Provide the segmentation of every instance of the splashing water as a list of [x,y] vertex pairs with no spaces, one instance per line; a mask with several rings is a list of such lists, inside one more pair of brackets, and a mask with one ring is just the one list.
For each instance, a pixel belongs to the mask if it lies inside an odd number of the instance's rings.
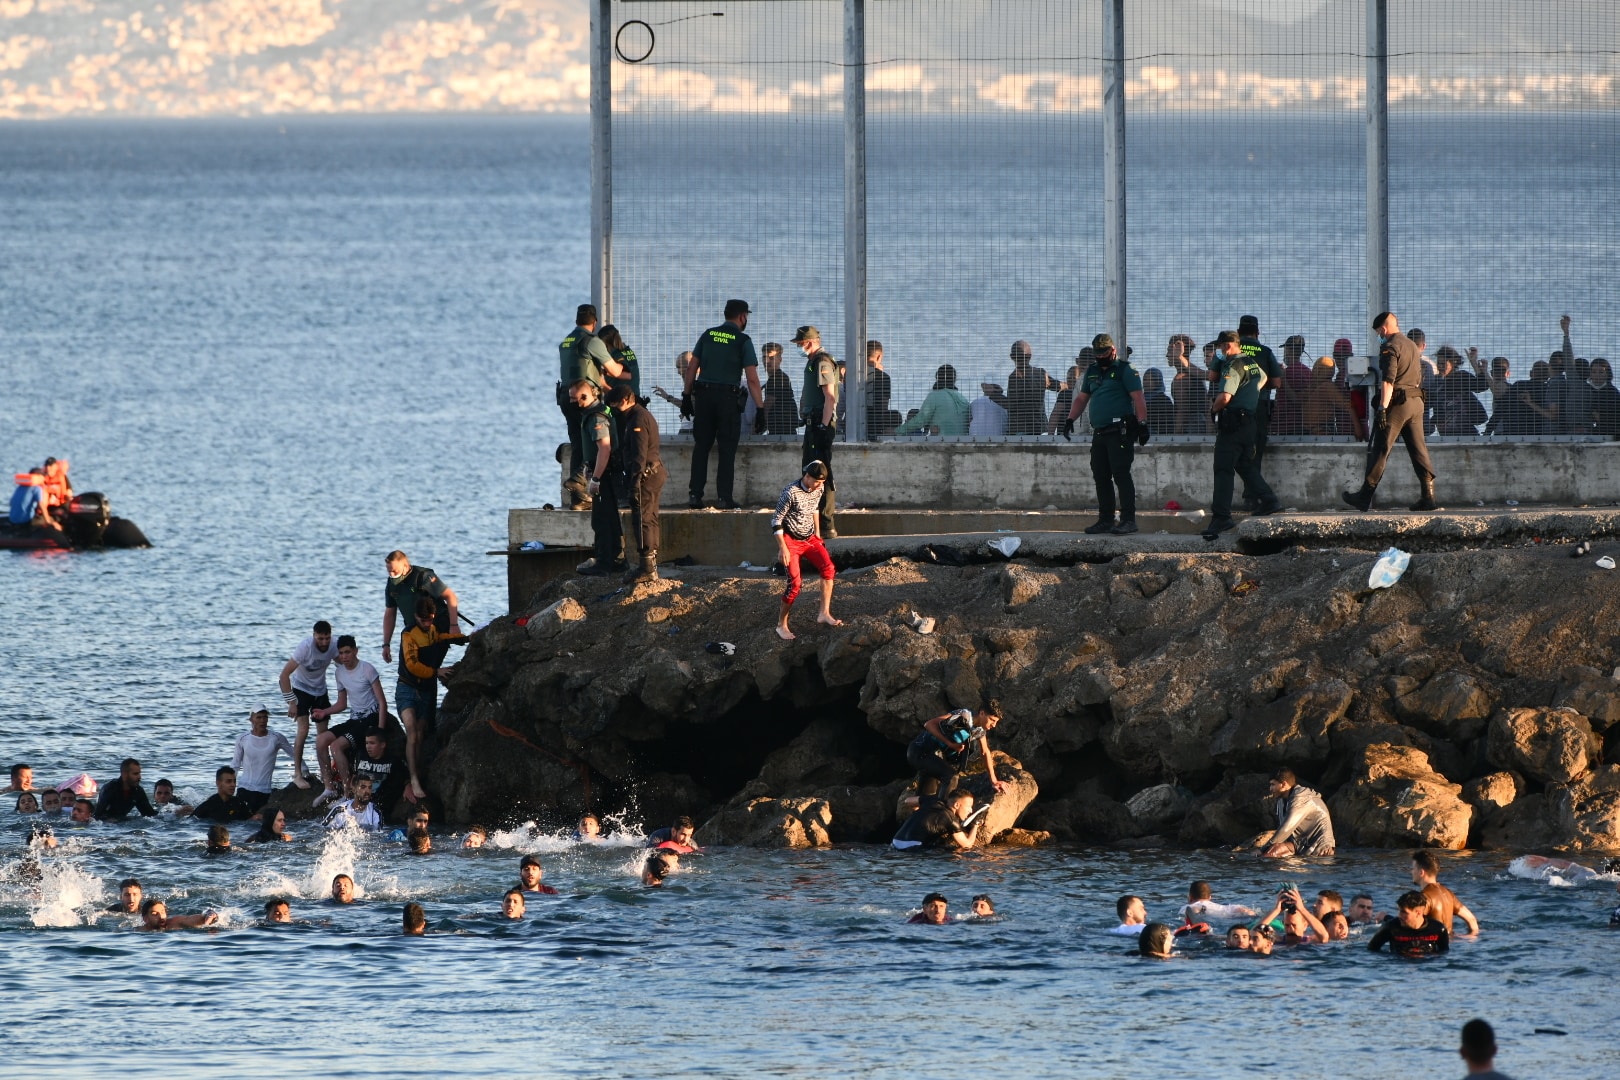
[[39,862],[39,900],[30,910],[30,920],[35,927],[65,927],[86,924],[94,920],[94,909],[105,900],[105,888],[102,880],[71,862],[54,859],[44,859]]

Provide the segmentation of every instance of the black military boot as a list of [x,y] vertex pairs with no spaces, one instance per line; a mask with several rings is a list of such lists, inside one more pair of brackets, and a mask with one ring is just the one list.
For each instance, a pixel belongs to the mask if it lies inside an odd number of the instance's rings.
[[1358,492],[1342,492],[1342,499],[1348,505],[1361,512],[1366,512],[1370,510],[1373,502],[1375,487],[1364,482]]
[[1419,512],[1434,511],[1440,509],[1435,499],[1434,479],[1431,478],[1421,481],[1421,491],[1419,499],[1408,508],[1412,511]]
[[630,568],[626,574],[626,582],[649,581],[658,580],[658,554],[655,548],[641,553],[639,566]]

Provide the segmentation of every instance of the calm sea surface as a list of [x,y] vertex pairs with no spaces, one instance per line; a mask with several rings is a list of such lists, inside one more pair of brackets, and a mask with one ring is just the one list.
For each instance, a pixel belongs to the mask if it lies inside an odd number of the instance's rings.
[[[382,840],[329,839],[306,827],[277,850],[206,859],[197,827],[168,820],[72,829],[35,886],[23,873],[22,821],[0,808],[0,940],[9,975],[4,1023],[6,1074],[378,1076],[916,1075],[1401,1077],[1458,1074],[1457,1027],[1476,1013],[1497,1021],[1505,1070],[1518,1076],[1607,1078],[1618,1074],[1612,881],[1565,889],[1505,878],[1505,856],[1458,857],[1446,874],[1487,927],[1440,962],[1407,965],[1348,944],[1257,961],[1199,951],[1168,965],[1131,960],[1104,930],[1120,892],[1141,893],[1154,916],[1170,917],[1191,878],[1215,880],[1220,898],[1257,903],[1281,881],[1373,893],[1387,909],[1407,881],[1399,854],[1349,853],[1319,866],[1263,867],[1232,855],[1064,850],[907,859],[876,848],[805,853],[711,852],[659,893],[636,886],[633,807],[618,841],[588,849],[518,827],[475,854],[444,833],[439,854],[415,859]],[[9,624],[0,672],[0,762],[29,761],[41,781],[112,776],[125,754],[200,796],[252,706],[273,703],[278,666],[315,618],[328,618],[378,662],[383,554],[397,546],[440,572],[478,622],[503,612],[505,511],[555,492],[554,346],[585,286],[585,129],[578,121],[444,121],[0,126],[0,468],[67,456],[79,490],[102,490],[154,540],[152,550],[70,555],[0,553]],[[132,874],[177,911],[220,910],[221,930],[143,936],[98,911]],[[524,851],[540,852],[560,896],[537,901],[517,927],[491,919]],[[938,888],[960,909],[978,891],[994,895],[1005,920],[928,929],[902,925],[924,893]],[[349,909],[320,902],[335,871],[352,871],[365,896]],[[427,907],[434,935],[401,941],[398,907],[409,898]],[[291,896],[297,925],[265,930],[255,918],[268,895]]]

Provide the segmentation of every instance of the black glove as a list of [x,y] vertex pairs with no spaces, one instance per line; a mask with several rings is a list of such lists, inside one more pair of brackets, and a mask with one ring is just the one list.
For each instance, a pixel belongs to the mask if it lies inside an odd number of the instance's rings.
[[767,427],[767,421],[766,410],[757,408],[753,426],[755,435],[762,435],[766,433]]
[[1390,423],[1387,409],[1379,408],[1377,411],[1374,426],[1376,430],[1381,432],[1388,429]]
[[1150,439],[1150,429],[1148,424],[1144,422],[1138,422],[1136,426],[1136,440],[1139,445],[1146,446]]
[[1065,419],[1061,429],[1061,433],[1066,441],[1072,441],[1072,436],[1074,432],[1076,424],[1076,418],[1070,417]]
[[681,418],[690,420],[694,418],[693,394],[689,390],[683,392],[680,398],[679,414]]

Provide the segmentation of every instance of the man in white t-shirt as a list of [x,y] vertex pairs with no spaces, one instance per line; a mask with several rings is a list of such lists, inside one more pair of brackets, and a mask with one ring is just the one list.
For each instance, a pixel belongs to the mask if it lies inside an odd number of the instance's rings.
[[324,822],[326,828],[334,830],[352,827],[373,831],[382,828],[382,822],[376,806],[371,802],[372,784],[370,778],[360,777],[353,781],[354,797],[339,802],[331,809]]
[[363,754],[365,734],[373,728],[384,729],[386,717],[386,701],[378,670],[368,662],[359,659],[356,640],[351,634],[337,638],[337,660],[333,673],[338,692],[337,702],[329,708],[311,710],[311,716],[323,725],[334,714],[349,710],[350,719],[336,727],[321,732],[316,739],[316,757],[323,765],[323,777],[327,778],[327,787],[314,802],[316,808],[339,796],[348,779],[350,761]]
[[1134,895],[1127,895],[1119,898],[1116,905],[1117,914],[1121,921],[1119,925],[1107,932],[1124,936],[1139,936],[1147,923],[1145,906],[1141,898]]
[[249,715],[250,731],[239,736],[236,742],[231,764],[238,774],[238,796],[251,805],[256,814],[263,806],[273,790],[273,777],[276,755],[279,751],[294,761],[294,749],[283,734],[269,731],[269,714],[267,709],[260,708]]
[[[314,624],[312,635],[299,644],[282,669],[279,681],[288,716],[296,719],[297,727],[293,757],[295,765],[294,782],[299,788],[306,789],[311,786],[302,760],[312,709],[329,709],[331,704],[327,691],[326,670],[336,656],[337,650],[332,640],[332,627],[322,619]],[[326,770],[317,753],[317,763],[322,780],[326,781]],[[322,718],[318,723],[318,732],[325,732],[327,723]]]

